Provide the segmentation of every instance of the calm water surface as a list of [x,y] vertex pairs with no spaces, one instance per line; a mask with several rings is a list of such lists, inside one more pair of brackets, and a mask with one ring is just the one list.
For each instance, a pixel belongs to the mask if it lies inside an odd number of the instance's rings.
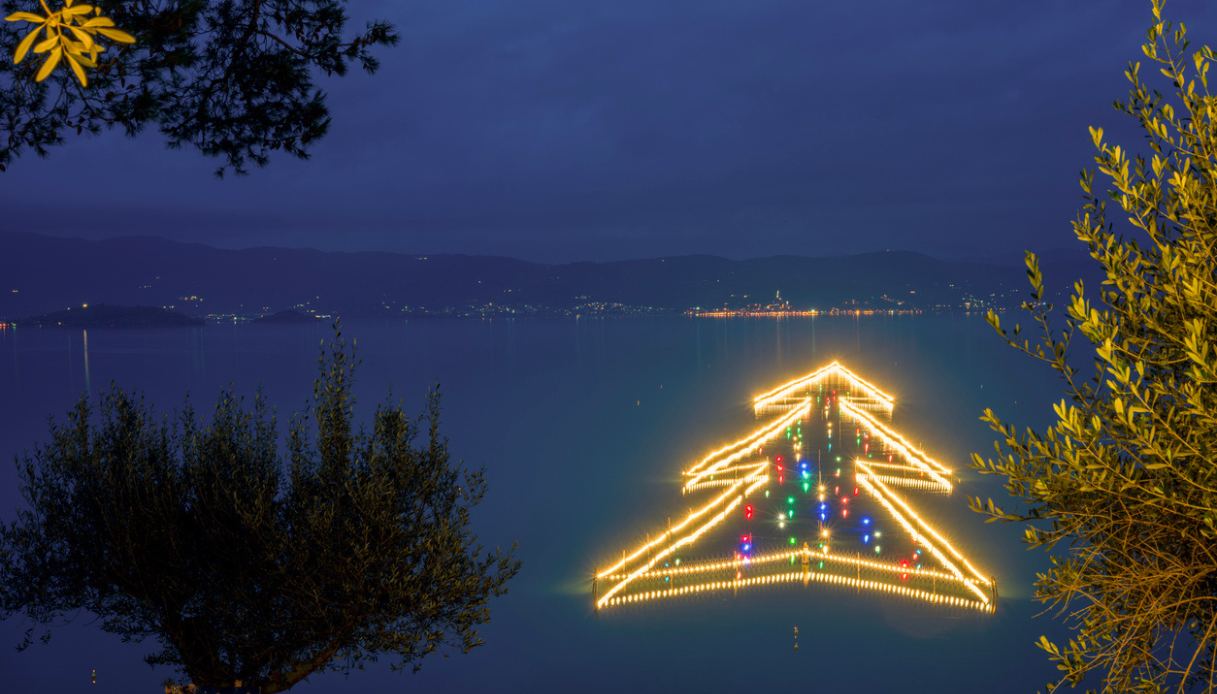
[[[505,597],[493,603],[484,646],[467,655],[427,658],[419,675],[390,673],[385,663],[348,676],[323,674],[297,688],[303,692],[430,691],[753,691],[778,685],[817,691],[1033,691],[1055,672],[1032,645],[1039,635],[1060,633],[1028,597],[1041,556],[1025,552],[1016,528],[987,525],[966,509],[965,496],[1000,493],[995,480],[979,478],[966,467],[970,450],[990,450],[991,437],[976,417],[985,405],[1020,423],[1043,424],[1057,395],[1052,377],[998,342],[978,315],[901,318],[712,321],[677,318],[592,320],[440,321],[347,324],[363,361],[357,391],[362,415],[390,394],[416,410],[428,385],[442,384],[446,433],[458,458],[487,470],[490,492],[474,518],[485,545],[519,543],[524,567]],[[997,577],[1002,598],[996,616],[947,611],[906,601],[815,586],[795,586],[663,602],[595,614],[589,580],[593,570],[687,507],[676,482],[683,465],[752,428],[749,396],[835,358],[896,396],[895,426],[962,477],[954,496],[924,510],[976,564]],[[307,402],[325,326],[222,326],[166,331],[73,331],[21,329],[0,334],[0,517],[10,519],[20,499],[11,459],[45,437],[47,417],[60,417],[82,393],[98,393],[111,382],[140,391],[157,406],[177,407],[187,392],[195,404],[207,408],[226,384],[249,396],[260,386],[284,420]],[[17,642],[25,625],[14,620],[0,626],[0,690],[15,692],[154,692],[171,672],[142,664],[144,649],[98,632],[85,614],[56,632],[50,644],[18,653],[3,644]],[[794,625],[800,626],[800,650],[791,649]],[[87,684],[95,667],[99,683]]]

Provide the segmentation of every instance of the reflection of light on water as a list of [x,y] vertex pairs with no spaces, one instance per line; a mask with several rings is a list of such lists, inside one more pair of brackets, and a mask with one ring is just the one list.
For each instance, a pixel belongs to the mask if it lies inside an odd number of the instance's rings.
[[[755,397],[752,405],[758,416],[776,412],[776,417],[744,436],[709,453],[684,471],[683,494],[714,490],[714,496],[675,525],[632,550],[623,551],[619,560],[598,572],[593,582],[596,609],[700,593],[751,588],[794,582],[817,583],[894,595],[927,603],[990,612],[995,609],[996,585],[909,505],[893,488],[950,494],[953,489],[952,471],[920,450],[877,417],[890,416],[895,399],[836,361]],[[804,494],[810,494],[809,463],[803,456],[802,424],[814,415],[813,404],[822,404],[827,426],[827,452],[837,460],[832,479],[841,480],[841,454],[833,451],[832,411],[856,423],[856,443],[866,457],[854,456],[853,497],[865,490],[899,525],[916,546],[910,557],[886,561],[832,551],[822,448],[817,455],[819,482],[817,486],[819,528],[813,549],[808,543],[776,552],[756,552],[752,532],[745,533],[732,558],[705,561],[682,559],[677,550],[689,548],[743,505],[745,521],[751,522],[755,513],[749,496],[763,488],[767,500],[772,479],[784,485],[786,469],[782,454],[770,459],[764,447],[788,439]],[[849,518],[849,491],[841,496],[841,482],[833,483],[834,499],[840,496],[840,518]],[[862,543],[880,555],[879,530],[867,527]],[[789,496],[787,513],[776,515],[779,530],[795,519],[795,497]],[[887,453],[887,462],[871,460],[875,452]],[[933,559],[941,569],[923,567],[921,561]],[[843,389],[824,393],[827,382]]]
[[87,329],[82,329],[83,347],[83,358],[84,374],[85,390],[86,394],[91,394],[91,380],[89,358],[89,346]]

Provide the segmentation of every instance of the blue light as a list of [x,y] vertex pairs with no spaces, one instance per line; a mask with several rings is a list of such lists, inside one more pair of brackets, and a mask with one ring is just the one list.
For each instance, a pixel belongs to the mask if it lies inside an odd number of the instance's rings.
[[863,543],[865,544],[869,544],[870,536],[869,534],[865,534],[863,537]]
[[868,525],[871,523],[871,519],[868,517],[862,517],[861,521],[863,525]]

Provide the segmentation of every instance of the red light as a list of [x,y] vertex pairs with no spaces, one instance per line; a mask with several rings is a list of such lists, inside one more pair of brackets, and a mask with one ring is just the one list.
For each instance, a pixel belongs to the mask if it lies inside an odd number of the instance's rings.
[[747,504],[744,508],[744,515],[746,520],[752,520],[754,513],[754,508],[751,504]]
[[776,463],[781,464],[784,460],[784,459],[781,455],[777,455],[775,459]]
[[853,491],[853,496],[858,496],[859,494],[859,488],[857,487],[855,487]]

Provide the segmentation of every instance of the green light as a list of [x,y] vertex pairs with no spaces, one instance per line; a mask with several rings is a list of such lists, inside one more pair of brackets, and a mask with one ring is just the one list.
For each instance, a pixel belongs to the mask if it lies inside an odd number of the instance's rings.
[[804,481],[803,484],[803,490],[806,494],[807,493],[809,492],[810,484],[808,481]]
[[794,545],[796,544],[796,538],[792,536],[792,537],[789,538],[789,544],[793,546]]
[[770,493],[768,489],[766,489],[764,493],[765,498],[769,498]]
[[793,508],[792,510],[788,510],[787,515],[788,519],[793,519],[794,513]]
[[795,502],[795,497],[793,496],[789,496],[787,500],[788,505],[793,505]]
[[881,547],[877,545],[876,545],[874,550],[876,554],[879,554],[881,551]]
[[822,561],[820,561],[818,565],[818,568],[822,570],[824,567],[824,562]]

